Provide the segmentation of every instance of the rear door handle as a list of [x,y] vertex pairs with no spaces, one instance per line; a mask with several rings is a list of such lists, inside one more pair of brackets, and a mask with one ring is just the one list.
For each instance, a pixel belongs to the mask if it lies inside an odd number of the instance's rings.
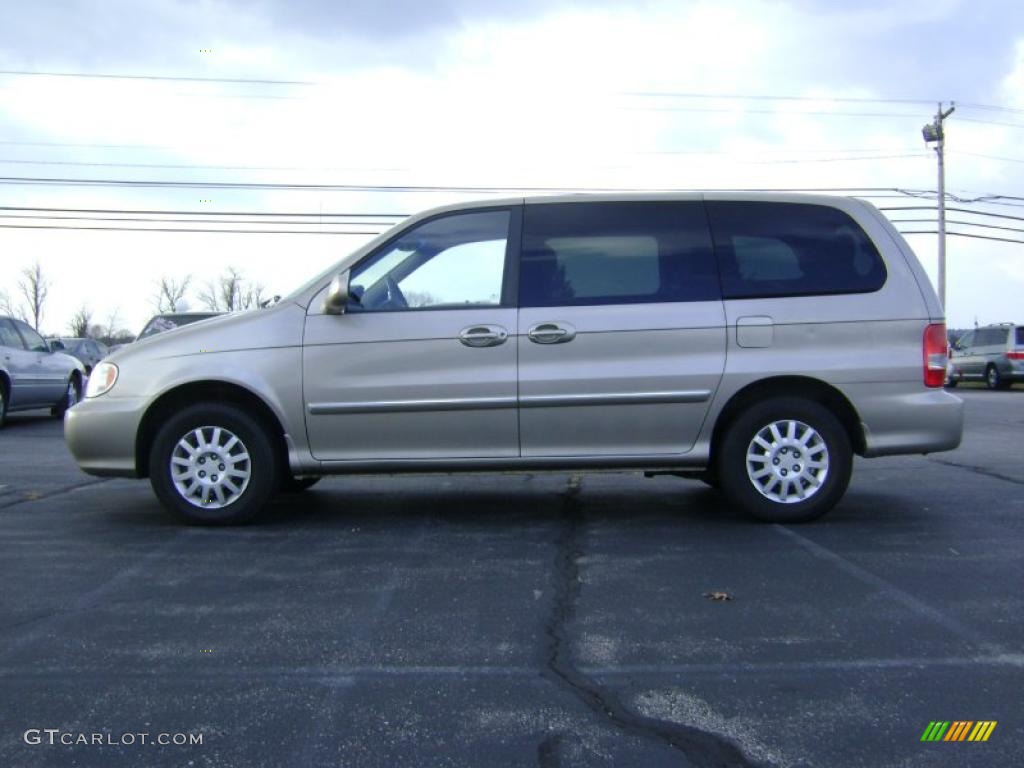
[[544,322],[533,325],[529,328],[527,334],[528,338],[535,343],[542,344],[556,344],[569,342],[575,338],[576,332],[573,327],[564,323]]
[[504,343],[508,337],[507,331],[504,327],[489,325],[480,325],[466,328],[459,333],[459,340],[463,345],[476,348],[497,346]]

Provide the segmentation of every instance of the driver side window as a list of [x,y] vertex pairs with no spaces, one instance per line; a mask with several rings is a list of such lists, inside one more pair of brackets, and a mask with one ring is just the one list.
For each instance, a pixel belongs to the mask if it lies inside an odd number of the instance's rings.
[[511,213],[503,210],[457,214],[429,221],[409,231],[359,265],[350,277],[351,293],[360,300],[351,307],[352,311],[387,311],[444,308],[451,309],[500,306]]

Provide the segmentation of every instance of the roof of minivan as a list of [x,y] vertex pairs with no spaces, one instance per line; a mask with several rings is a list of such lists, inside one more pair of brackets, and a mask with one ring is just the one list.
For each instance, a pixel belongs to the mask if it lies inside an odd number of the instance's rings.
[[526,195],[521,197],[473,200],[449,204],[417,212],[407,220],[429,217],[439,213],[477,207],[502,207],[511,205],[608,201],[606,202],[698,200],[702,199],[777,202],[796,202],[816,204],[833,205],[837,202],[858,199],[851,196],[818,192],[808,193],[768,191],[718,190],[693,190],[689,191],[655,191],[575,193]]

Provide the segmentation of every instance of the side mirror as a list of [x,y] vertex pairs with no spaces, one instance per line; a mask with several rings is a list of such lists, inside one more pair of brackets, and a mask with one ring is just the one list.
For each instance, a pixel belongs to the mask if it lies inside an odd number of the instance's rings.
[[337,275],[332,281],[323,302],[323,310],[325,314],[334,315],[340,315],[345,313],[349,301],[353,298],[350,291],[349,282],[350,273],[347,269]]

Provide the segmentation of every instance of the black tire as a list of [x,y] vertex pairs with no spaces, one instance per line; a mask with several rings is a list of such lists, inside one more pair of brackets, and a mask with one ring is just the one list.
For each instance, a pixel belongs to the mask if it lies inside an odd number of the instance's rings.
[[[755,519],[773,523],[800,523],[817,519],[834,507],[845,493],[852,470],[852,450],[849,437],[836,416],[826,407],[816,402],[797,397],[777,397],[755,403],[737,417],[727,428],[717,454],[717,465],[720,488],[728,500]],[[758,472],[770,471],[765,480],[766,493],[762,492],[748,473],[748,452],[759,434],[778,422],[793,422],[797,442],[812,430],[810,446],[784,447],[791,442],[787,428],[782,447],[756,448],[759,452],[764,451],[764,464]],[[780,489],[798,496],[797,483],[805,495],[810,492],[804,499],[790,502],[769,498],[767,491],[781,498]],[[780,474],[801,471],[823,478],[815,491],[811,479],[782,478]],[[826,468],[815,470],[795,462],[806,462],[811,454],[828,459]],[[772,446],[778,446],[780,442],[772,438]]]
[[956,388],[959,382],[959,381],[952,372],[946,378],[944,383],[944,387],[948,389]]
[[282,480],[280,490],[283,493],[295,493],[307,490],[320,481],[321,477],[297,477],[287,476]]
[[1003,378],[997,367],[990,364],[986,370],[986,384],[989,389],[994,390],[1006,390],[1011,386],[1012,381]]
[[3,377],[0,377],[0,429],[5,425],[8,405],[8,393],[6,381]]
[[58,418],[62,418],[69,408],[81,400],[82,396],[82,381],[78,373],[74,372],[70,377],[65,388],[65,392],[60,401],[51,408],[51,415]]
[[[158,431],[151,447],[149,466],[151,485],[164,507],[182,521],[195,525],[235,525],[250,522],[261,512],[278,487],[281,470],[271,435],[259,421],[237,405],[206,403],[192,406],[168,418]],[[239,460],[239,452],[231,460],[238,461],[238,471],[248,471],[248,480],[237,492],[227,496],[221,507],[204,506],[202,502],[208,489],[211,503],[218,504],[208,487],[190,501],[176,487],[171,468],[171,461],[180,441],[198,430],[208,442],[213,440],[213,428],[221,428],[223,445],[219,450],[227,450],[228,441],[223,438],[225,431],[238,438],[239,443],[229,450],[238,451],[239,444],[248,454],[248,461]],[[217,462],[224,459],[210,459],[208,478],[217,479]],[[196,449],[197,462],[206,462],[201,450]],[[198,479],[193,478],[194,483],[189,490],[202,488]],[[219,464],[220,471],[224,472],[224,464]]]

